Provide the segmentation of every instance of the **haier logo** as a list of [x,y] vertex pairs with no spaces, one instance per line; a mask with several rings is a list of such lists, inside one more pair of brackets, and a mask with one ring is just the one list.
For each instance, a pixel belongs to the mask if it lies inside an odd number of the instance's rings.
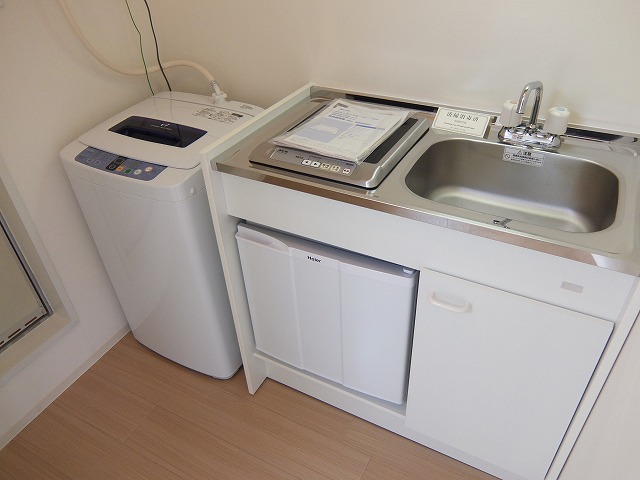
[[155,128],[164,129],[162,130],[172,131],[171,124],[172,123],[162,123],[160,124],[151,124],[150,126]]
[[314,262],[321,263],[322,260],[318,258],[308,255],[307,258],[309,260]]

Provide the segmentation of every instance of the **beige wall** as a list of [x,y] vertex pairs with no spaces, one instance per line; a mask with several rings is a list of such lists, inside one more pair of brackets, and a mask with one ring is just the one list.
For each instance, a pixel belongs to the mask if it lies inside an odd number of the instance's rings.
[[[7,0],[0,12],[0,173],[19,212],[42,248],[45,264],[52,270],[65,305],[59,311],[71,317],[72,326],[48,348],[33,355],[18,370],[0,378],[0,445],[27,419],[41,408],[63,386],[115,335],[126,327],[126,322],[101,263],[58,156],[60,149],[86,129],[147,95],[143,81],[112,74],[96,64],[79,44],[67,25],[56,2],[49,0]],[[114,37],[130,40],[128,17],[123,17],[119,8],[98,12],[103,23],[111,24]]]
[[[234,96],[263,105],[269,104],[310,80],[321,84],[495,111],[499,111],[503,102],[518,95],[523,85],[532,80],[541,80],[545,86],[542,117],[550,106],[565,105],[573,112],[572,122],[640,133],[640,125],[636,119],[640,98],[635,92],[640,69],[636,51],[640,43],[640,31],[637,27],[640,4],[634,0],[615,0],[608,2],[589,0],[541,0],[529,3],[500,0],[239,0],[232,1],[182,0],[180,13],[175,8],[176,2],[157,0],[156,14],[164,39],[162,48],[167,56],[189,55],[207,65]],[[178,79],[176,85],[185,88],[202,88],[198,82]]]
[[[187,0],[150,0],[164,60],[187,58],[198,61],[212,71],[230,97],[265,107],[309,81],[336,87],[494,111],[498,111],[504,100],[516,96],[526,82],[538,79],[545,83],[543,114],[552,104],[570,107],[575,123],[640,133],[636,117],[640,101],[635,89],[640,72],[638,53],[640,4],[634,0],[599,2],[591,0],[541,0],[532,5],[504,0]],[[6,0],[0,15],[0,162],[14,187],[23,213],[29,216],[63,285],[75,315],[76,326],[9,380],[0,384],[0,438],[82,367],[101,346],[126,325],[58,158],[59,150],[84,130],[148,95],[145,79],[120,77],[96,63],[73,36],[54,0]],[[562,479],[640,478],[640,459],[634,447],[640,443],[639,386],[635,379],[640,368],[640,329],[636,328],[563,475]],[[67,0],[87,35],[104,54],[127,66],[138,66],[137,39],[123,1]],[[208,86],[198,74],[180,67],[168,72],[175,90],[209,94]],[[129,0],[142,29],[148,59],[153,57],[142,1]],[[159,75],[151,80],[156,89],[164,89]],[[26,403],[16,392],[29,394]]]

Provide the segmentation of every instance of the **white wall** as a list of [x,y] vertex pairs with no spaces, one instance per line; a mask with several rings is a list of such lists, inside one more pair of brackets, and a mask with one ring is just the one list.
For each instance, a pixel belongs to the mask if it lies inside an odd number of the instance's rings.
[[[214,73],[230,97],[266,107],[308,81],[341,88],[496,111],[505,99],[515,97],[526,82],[538,79],[545,83],[544,107],[563,104],[573,110],[572,122],[640,134],[636,117],[640,101],[635,89],[640,72],[637,51],[640,40],[640,4],[634,0],[598,2],[591,0],[541,0],[532,4],[492,0],[236,0],[150,0],[164,60],[186,57],[200,62]],[[58,159],[59,150],[84,130],[148,95],[145,80],[121,77],[96,64],[72,34],[53,0],[6,0],[0,11],[0,131],[0,156],[77,312],[77,326],[0,388],[0,438],[5,433],[126,325]],[[640,478],[640,468],[635,446],[640,442],[638,405],[640,387],[635,380],[640,364],[640,328],[633,332],[562,479]],[[127,66],[137,66],[137,37],[122,1],[68,0],[87,35],[104,54]],[[168,72],[174,89],[209,94],[209,88],[199,75],[181,67]],[[143,32],[148,59],[153,56],[141,1],[129,0]],[[162,82],[156,74],[152,84],[161,89]],[[28,394],[29,401],[21,400],[20,393]]]
[[[597,1],[593,0],[541,0],[531,3],[500,0],[252,0],[181,0],[179,12],[174,1],[155,0],[157,21],[164,40],[160,46],[168,57],[188,54],[209,67],[233,96],[262,105],[269,104],[310,80],[320,84],[499,112],[504,100],[517,96],[527,81],[540,80],[545,84],[542,118],[549,106],[565,104],[573,113],[571,122],[640,133],[640,126],[636,117],[640,102],[636,89],[640,68],[638,60],[640,3],[634,0]],[[184,76],[175,83],[180,88],[201,88],[193,78]]]
[[[65,291],[59,294],[70,303],[65,309],[72,318],[72,326],[46,350],[29,359],[24,367],[8,378],[0,378],[0,446],[67,383],[109,342],[126,328],[126,322],[101,263],[58,156],[60,149],[92,125],[149,95],[144,80],[127,78],[109,72],[97,64],[80,45],[66,23],[56,2],[48,0],[6,0],[0,12],[0,158],[3,181],[10,186],[19,211],[42,242],[47,259]],[[104,2],[92,2],[96,17],[125,46],[134,45],[130,33],[130,21],[120,1],[99,7]],[[129,56],[116,50],[116,46],[110,44],[106,50],[126,62]],[[79,16],[88,12],[77,8]]]

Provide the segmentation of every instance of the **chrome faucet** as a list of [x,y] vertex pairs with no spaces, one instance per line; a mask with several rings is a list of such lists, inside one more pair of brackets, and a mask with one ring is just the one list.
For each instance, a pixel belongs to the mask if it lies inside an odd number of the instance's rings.
[[533,132],[537,131],[539,127],[537,123],[537,119],[542,98],[543,92],[543,84],[539,81],[534,81],[526,84],[523,89],[517,106],[517,114],[525,114],[525,108],[532,90],[535,92],[534,102],[532,108],[531,115],[530,115],[528,128]]
[[[532,146],[544,149],[557,149],[560,145],[562,141],[560,134],[545,131],[542,126],[538,124],[538,115],[543,93],[543,84],[539,81],[534,81],[526,84],[521,92],[519,100],[515,106],[515,111],[517,120],[511,124],[503,122],[503,126],[498,135],[499,140],[505,143],[516,145],[525,145]],[[521,115],[524,114],[527,103],[532,92],[534,93],[534,98],[531,113],[528,122],[520,121]],[[518,126],[514,124],[520,122]]]

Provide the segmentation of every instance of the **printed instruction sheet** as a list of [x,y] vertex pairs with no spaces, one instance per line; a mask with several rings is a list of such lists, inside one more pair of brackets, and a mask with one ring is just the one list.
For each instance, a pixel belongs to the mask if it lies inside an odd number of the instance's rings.
[[308,121],[293,130],[273,139],[275,144],[309,151],[322,155],[361,163],[365,158],[413,113],[409,110],[392,107],[370,107],[360,103],[344,100],[335,100],[324,109]]

